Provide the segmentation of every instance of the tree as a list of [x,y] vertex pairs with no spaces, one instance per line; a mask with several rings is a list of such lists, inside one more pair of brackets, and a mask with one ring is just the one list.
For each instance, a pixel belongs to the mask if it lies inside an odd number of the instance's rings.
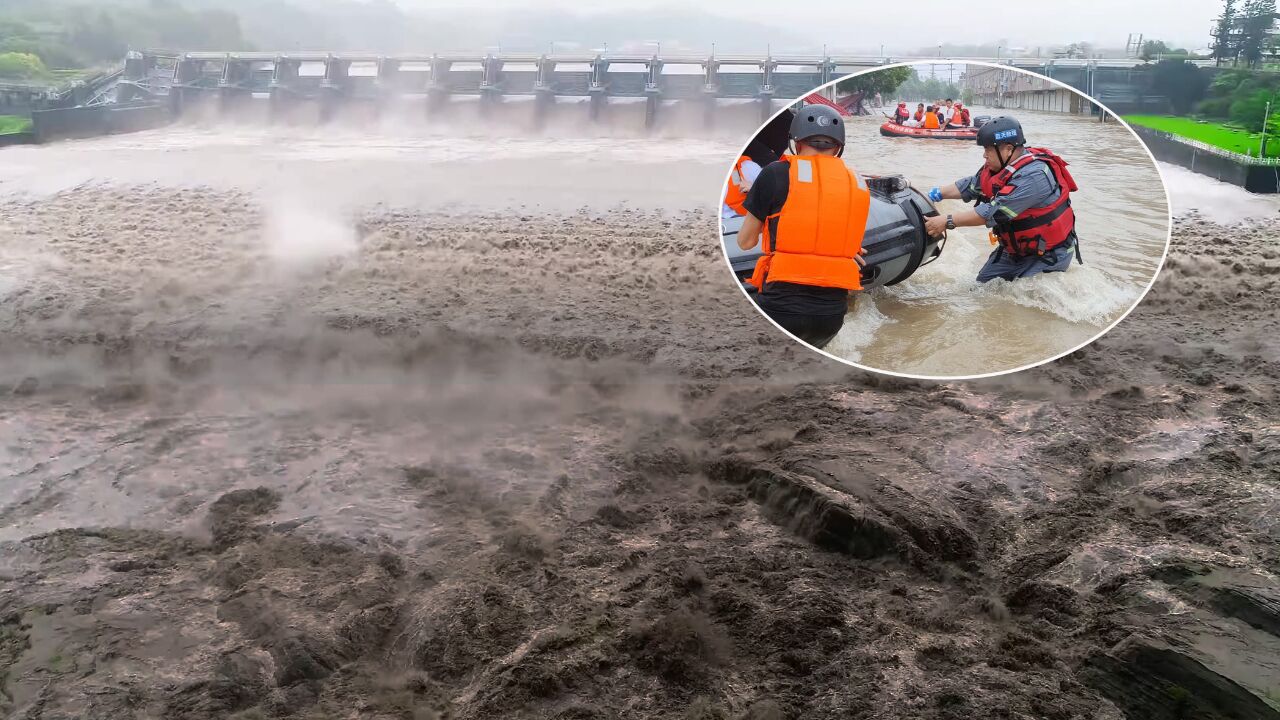
[[49,72],[39,57],[26,53],[10,53],[0,54],[0,78],[27,80],[43,79],[49,76]]
[[1152,87],[1155,91],[1168,97],[1176,115],[1187,115],[1199,101],[1204,98],[1209,83],[1208,78],[1200,68],[1185,60],[1160,60],[1153,70]]
[[878,92],[885,96],[891,95],[913,75],[913,69],[908,66],[872,71],[840,80],[836,85],[837,92],[849,95],[860,93],[868,95],[873,95]]
[[1242,13],[1241,23],[1240,56],[1250,68],[1258,67],[1271,41],[1270,31],[1276,14],[1276,0],[1246,0]]
[[1232,40],[1232,31],[1235,20],[1235,0],[1225,0],[1223,13],[1218,19],[1214,35],[1213,56],[1216,65],[1220,65],[1226,60],[1230,59],[1234,61],[1237,55],[1237,51]]
[[1252,132],[1258,132],[1262,130],[1267,103],[1274,100],[1277,95],[1268,89],[1258,90],[1247,96],[1234,101],[1230,108],[1230,119]]
[[1146,40],[1143,44],[1140,56],[1143,60],[1150,60],[1160,55],[1171,54],[1172,50],[1167,44],[1159,40]]
[[1094,49],[1092,44],[1087,42],[1073,43],[1067,46],[1064,51],[1066,57],[1071,59],[1078,58],[1087,59],[1092,56]]

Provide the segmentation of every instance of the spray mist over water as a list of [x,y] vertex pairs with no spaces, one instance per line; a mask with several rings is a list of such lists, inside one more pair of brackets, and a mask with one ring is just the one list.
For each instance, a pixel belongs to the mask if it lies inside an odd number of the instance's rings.
[[297,198],[281,198],[268,205],[265,215],[263,233],[269,257],[281,266],[296,269],[308,269],[327,261],[352,256],[358,249],[358,240],[355,228],[348,219],[328,213],[325,209]]

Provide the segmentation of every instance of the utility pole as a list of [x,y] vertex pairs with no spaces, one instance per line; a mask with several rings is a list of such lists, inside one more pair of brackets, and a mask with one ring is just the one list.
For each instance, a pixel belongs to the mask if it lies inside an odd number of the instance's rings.
[[1267,130],[1271,101],[1269,99],[1266,104],[1262,129],[1262,135],[1260,143],[1260,148],[1259,157],[1262,158],[1266,157],[1265,153],[1267,138]]

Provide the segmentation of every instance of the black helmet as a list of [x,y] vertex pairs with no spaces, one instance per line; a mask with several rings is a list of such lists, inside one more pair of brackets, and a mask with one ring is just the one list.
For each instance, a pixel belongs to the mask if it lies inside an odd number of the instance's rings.
[[1021,125],[1016,119],[1006,116],[999,116],[981,125],[978,131],[976,141],[979,146],[988,147],[1006,143],[1021,147],[1027,143]]
[[[790,133],[792,140],[801,141],[821,137],[829,138],[842,148],[845,144],[844,120],[838,111],[828,106],[815,104],[804,106],[797,110],[791,124]],[[810,143],[817,147],[817,143]]]

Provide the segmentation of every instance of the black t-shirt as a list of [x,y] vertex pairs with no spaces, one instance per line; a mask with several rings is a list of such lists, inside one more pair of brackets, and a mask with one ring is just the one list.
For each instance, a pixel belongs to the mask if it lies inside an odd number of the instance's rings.
[[[767,282],[757,301],[766,311],[809,315],[844,315],[847,311],[849,291],[841,288],[832,288],[781,282]],[[778,219],[774,216],[780,212],[786,200],[789,189],[789,164],[783,160],[764,167],[752,186],[744,202],[744,207],[751,215],[768,224],[770,237],[776,237]]]

